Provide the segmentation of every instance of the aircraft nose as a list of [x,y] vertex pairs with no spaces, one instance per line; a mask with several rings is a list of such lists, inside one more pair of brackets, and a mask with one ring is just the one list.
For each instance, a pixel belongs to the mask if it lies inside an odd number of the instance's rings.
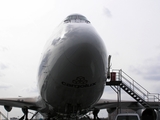
[[68,60],[73,64],[77,66],[89,66],[93,63],[98,59],[98,56],[100,59],[100,51],[98,47],[96,46],[100,46],[98,44],[98,39],[93,35],[84,33],[83,31],[79,36],[77,36],[73,37],[68,40],[66,45],[65,46],[65,55]]

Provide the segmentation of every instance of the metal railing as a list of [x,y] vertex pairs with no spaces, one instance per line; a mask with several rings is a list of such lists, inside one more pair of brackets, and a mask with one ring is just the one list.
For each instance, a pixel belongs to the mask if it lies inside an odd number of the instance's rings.
[[116,73],[116,81],[122,81],[123,85],[124,84],[129,88],[135,93],[139,96],[144,100],[147,102],[160,102],[160,94],[156,93],[151,93],[148,91],[133,79],[123,71],[122,70],[118,70],[114,69],[111,71]]

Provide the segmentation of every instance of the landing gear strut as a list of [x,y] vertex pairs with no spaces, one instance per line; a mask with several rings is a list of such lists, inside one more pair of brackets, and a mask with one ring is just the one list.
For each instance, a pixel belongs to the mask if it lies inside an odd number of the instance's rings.
[[95,109],[93,112],[94,118],[94,120],[100,120],[100,117],[99,119],[98,114],[100,110],[99,109]]
[[26,108],[22,108],[22,110],[24,114],[19,120],[24,120],[25,117],[25,120],[28,120],[28,109]]

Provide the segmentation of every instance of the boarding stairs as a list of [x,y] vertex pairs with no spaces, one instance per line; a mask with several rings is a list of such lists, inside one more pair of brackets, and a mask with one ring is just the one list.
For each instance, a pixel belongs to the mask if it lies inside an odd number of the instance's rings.
[[[106,84],[107,85],[111,86],[113,90],[117,92],[117,94],[121,94],[120,89],[120,88],[124,90],[127,93],[134,99],[144,107],[147,108],[158,108],[160,107],[155,104],[156,103],[160,102],[160,94],[156,93],[151,93],[149,92],[143,87],[134,80],[123,71],[121,70],[112,70],[111,74],[111,78],[110,81],[107,81]],[[118,100],[120,103],[121,98],[119,98]],[[153,103],[154,104],[149,104],[149,103]],[[119,95],[118,95],[119,97],[121,96]]]

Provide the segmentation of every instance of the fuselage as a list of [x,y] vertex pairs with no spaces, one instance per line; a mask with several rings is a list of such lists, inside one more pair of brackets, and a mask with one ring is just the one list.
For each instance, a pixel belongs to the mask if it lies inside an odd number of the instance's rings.
[[81,15],[75,14],[69,16],[60,24],[55,32],[51,38],[47,43],[47,46],[44,52],[41,63],[39,69],[38,79],[38,83],[40,94],[42,98],[46,103],[52,107],[53,111],[59,114],[64,114],[77,113],[78,111],[82,111],[89,108],[97,102],[100,98],[103,92],[104,87],[106,78],[107,68],[107,56],[105,46],[100,37],[87,19]]

